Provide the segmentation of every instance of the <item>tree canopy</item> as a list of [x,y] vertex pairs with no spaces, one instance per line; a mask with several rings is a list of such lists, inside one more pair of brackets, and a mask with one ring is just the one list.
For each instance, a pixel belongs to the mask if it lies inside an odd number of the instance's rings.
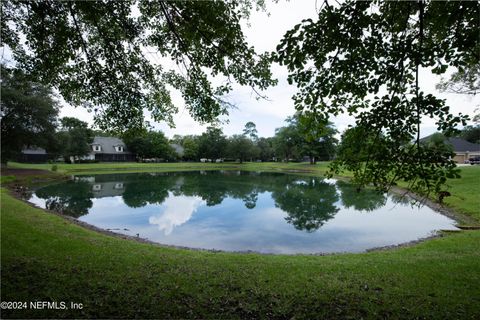
[[[62,1],[29,1],[13,0],[2,2],[1,19],[1,44],[11,48],[17,66],[43,83],[56,87],[68,103],[83,106],[95,113],[97,125],[104,129],[115,129],[123,131],[144,125],[144,109],[149,111],[155,121],[167,121],[172,124],[172,116],[178,109],[172,102],[171,88],[179,90],[192,117],[200,122],[213,122],[219,115],[226,114],[229,105],[223,96],[232,89],[230,81],[215,87],[210,80],[210,76],[232,79],[243,85],[262,90],[276,82],[271,76],[268,54],[258,54],[246,42],[239,23],[246,18],[256,2],[257,7],[263,7],[263,1],[229,0],[221,1]],[[162,65],[165,59],[173,62],[171,69]]]
[[13,160],[23,147],[31,146],[42,147],[48,149],[53,139],[57,123],[58,107],[57,101],[53,97],[52,92],[49,88],[37,83],[28,80],[24,73],[19,70],[12,70],[2,66],[1,79],[1,99],[0,104],[1,108],[0,112],[1,116],[1,152],[2,162]]
[[[480,26],[478,2],[452,1],[445,2],[427,1],[347,1],[333,6],[325,1],[316,21],[307,18],[286,33],[278,47],[274,59],[289,69],[288,81],[300,88],[294,99],[296,109],[310,112],[315,115],[326,118],[344,113],[355,116],[357,125],[370,132],[374,140],[366,151],[369,156],[361,165],[355,168],[355,181],[361,185],[373,182],[381,189],[386,189],[395,181],[401,179],[408,181],[413,189],[424,192],[439,191],[446,178],[457,176],[453,161],[445,157],[437,157],[420,143],[420,124],[423,116],[434,118],[439,130],[449,135],[453,134],[455,126],[465,121],[467,117],[452,115],[444,100],[423,92],[419,84],[419,68],[427,68],[436,74],[444,74],[449,66],[462,69],[479,63],[480,43],[478,39]],[[389,151],[384,153],[374,152],[378,147]],[[416,144],[406,147],[406,143],[413,140]],[[343,167],[350,168],[343,163],[336,163]]]
[[75,158],[79,158],[88,154],[91,152],[91,144],[93,140],[93,131],[88,127],[88,123],[72,117],[65,117],[60,120],[61,128],[56,137],[59,149],[58,153],[62,155],[67,162],[71,160],[75,161]]
[[170,144],[168,139],[165,136],[163,132],[159,131],[149,131],[142,135],[135,136],[126,138],[125,141],[130,151],[135,154],[141,159],[150,158],[156,158],[166,160],[172,160],[176,158],[176,154],[174,149]]
[[331,160],[336,152],[337,139],[334,137],[337,132],[332,123],[309,114],[305,114],[297,111],[294,115],[286,119],[287,125],[286,127],[277,128],[273,142],[277,157],[286,161],[290,159],[299,160],[305,156],[309,156],[311,164],[315,164],[318,159],[323,160]]
[[236,135],[231,136],[228,140],[227,154],[231,157],[240,161],[242,164],[244,160],[253,158],[257,156],[258,150],[255,145],[253,141],[248,138],[244,135]]
[[210,159],[214,161],[220,158],[225,157],[226,153],[227,139],[223,132],[221,128],[211,126],[207,128],[206,132],[201,135],[198,140],[198,157],[203,158]]
[[480,125],[475,125],[477,126],[467,126],[461,130],[460,137],[472,143],[480,143]]

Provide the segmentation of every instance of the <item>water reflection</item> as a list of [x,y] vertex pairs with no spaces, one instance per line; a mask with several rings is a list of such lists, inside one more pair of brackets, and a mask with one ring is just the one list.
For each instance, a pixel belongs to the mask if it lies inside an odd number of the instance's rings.
[[307,177],[300,180],[289,181],[283,188],[277,188],[272,194],[277,206],[288,214],[285,220],[299,230],[304,230],[308,232],[312,232],[318,229],[328,220],[332,218],[340,209],[334,205],[338,200],[338,195],[336,191],[335,186],[313,177]]
[[46,209],[62,213],[70,216],[77,217],[88,214],[89,209],[92,207],[92,198],[94,198],[93,187],[91,183],[84,181],[68,181],[70,182],[52,185],[37,190],[36,194],[38,197],[46,200],[45,205]]
[[205,201],[198,197],[176,196],[178,197],[169,197],[164,203],[165,210],[160,214],[153,216],[149,217],[149,223],[153,225],[157,225],[160,231],[164,231],[165,235],[170,235],[174,227],[179,226],[187,222],[197,210],[199,206],[205,204]]
[[433,230],[452,229],[453,221],[426,208],[411,207],[407,198],[383,194],[367,190],[358,193],[355,188],[344,182],[315,177],[288,175],[277,173],[261,173],[234,171],[205,171],[201,172],[120,174],[75,177],[72,181],[45,187],[36,191],[30,200],[35,204],[73,216],[98,227],[150,239],[161,243],[182,246],[233,251],[251,250],[277,253],[360,251],[373,247],[396,244],[430,235]]
[[[385,194],[372,189],[366,189],[358,191],[356,186],[343,181],[338,181],[336,185],[340,191],[341,198],[343,205],[347,208],[353,207],[355,210],[362,211],[372,211],[377,209],[385,205],[387,198]],[[396,200],[397,198],[393,199]]]
[[[170,232],[172,227],[192,215],[194,209],[181,206],[190,202],[185,199],[195,199],[195,205],[215,206],[221,204],[226,198],[241,199],[246,209],[255,209],[259,193],[271,192],[275,205],[288,214],[285,220],[299,230],[304,230],[310,232],[317,230],[328,220],[332,218],[339,209],[335,204],[339,200],[334,184],[328,183],[317,177],[302,177],[280,174],[233,171],[218,172],[214,171],[204,171],[200,174],[192,172],[182,173],[163,173],[98,175],[94,177],[78,177],[73,181],[62,184],[54,185],[38,190],[36,194],[39,198],[46,199],[48,209],[55,210],[65,214],[77,217],[87,214],[92,205],[91,199],[118,196],[122,196],[124,203],[131,208],[139,208],[154,204],[161,204],[168,205],[174,201],[177,207],[159,217],[152,217],[151,223],[158,224],[160,229]],[[342,193],[342,200],[347,197],[348,193]]]

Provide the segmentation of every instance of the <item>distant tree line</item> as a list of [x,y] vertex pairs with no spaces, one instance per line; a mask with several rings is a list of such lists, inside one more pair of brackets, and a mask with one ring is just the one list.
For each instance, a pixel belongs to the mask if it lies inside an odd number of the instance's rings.
[[[359,126],[347,130],[342,134],[341,143],[335,138],[337,132],[332,123],[309,114],[296,112],[293,116],[287,118],[285,126],[277,128],[273,137],[259,137],[255,123],[247,122],[242,132],[228,137],[223,133],[222,128],[211,126],[201,135],[176,135],[170,140],[161,131],[149,131],[145,129],[125,132],[120,136],[126,144],[129,151],[137,155],[138,160],[153,158],[161,159],[165,161],[199,161],[203,158],[214,162],[218,159],[230,161],[299,161],[308,159],[313,165],[319,160],[324,161],[336,158],[343,164],[353,170],[372,158],[372,150],[380,155],[389,151],[382,149],[380,140],[388,138],[383,135],[373,136]],[[87,123],[72,117],[58,118],[59,106],[50,88],[29,80],[20,70],[12,70],[3,66],[1,77],[2,98],[1,103],[1,154],[3,163],[16,159],[22,148],[35,146],[46,149],[51,158],[77,159],[90,153],[94,136],[113,136],[112,133],[95,130],[89,127]],[[466,127],[457,135],[475,144],[480,141],[480,125]],[[453,150],[441,147],[444,139],[434,138],[430,143],[431,148],[436,148],[436,154],[447,154]],[[398,141],[405,149],[412,141]]]
[[211,126],[202,135],[188,135],[184,136],[176,135],[172,138],[171,142],[183,147],[182,161],[196,161],[203,159],[214,161],[218,159],[242,162],[247,161],[301,161],[307,156],[313,164],[318,160],[331,160],[335,154],[335,149],[338,142],[334,137],[337,132],[331,123],[326,122],[310,123],[305,123],[302,115],[296,114],[286,120],[287,125],[277,129],[273,137],[258,137],[256,126],[253,122],[247,122],[242,133],[237,134],[227,137],[220,128]]

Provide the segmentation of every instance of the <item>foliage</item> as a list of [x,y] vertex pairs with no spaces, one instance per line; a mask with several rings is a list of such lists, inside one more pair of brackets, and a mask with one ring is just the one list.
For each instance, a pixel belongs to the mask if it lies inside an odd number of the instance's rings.
[[451,154],[452,158],[453,156],[453,147],[450,143],[449,144],[445,135],[439,132],[436,133],[432,134],[426,141],[422,141],[428,148],[432,149],[437,153],[447,152]]
[[369,162],[370,158],[375,159],[381,158],[384,152],[386,152],[384,143],[385,137],[382,135],[376,136],[367,129],[361,126],[357,126],[348,129],[342,134],[340,143],[337,150],[337,156],[336,160],[331,167],[333,172],[340,172],[340,170],[336,167],[340,165],[354,173],[354,181],[363,178],[361,170],[364,168],[364,164]]
[[176,157],[176,153],[174,149],[170,145],[169,141],[161,131],[150,131],[142,136],[130,137],[125,141],[129,150],[136,155],[140,159],[156,158],[166,160],[174,160]]
[[443,80],[435,87],[438,89],[445,92],[463,94],[476,95],[480,90],[480,63],[477,61],[476,63],[463,67],[455,72],[450,76],[449,80]]
[[277,129],[274,140],[275,151],[277,155],[287,161],[290,159],[300,159],[304,156],[309,156],[311,164],[315,164],[317,159],[328,160],[334,157],[337,141],[334,134],[338,133],[331,123],[312,114],[308,114],[297,112],[293,116],[286,118],[287,126]]
[[[229,104],[222,97],[233,88],[228,84],[213,87],[208,76],[230,77],[240,84],[261,90],[276,83],[271,76],[267,54],[256,54],[253,48],[247,44],[240,23],[248,18],[248,12],[254,5],[249,1],[242,0],[212,1],[96,1],[93,6],[91,2],[77,1],[28,1],[13,0],[2,2],[1,19],[1,32],[2,44],[11,48],[17,65],[43,83],[51,85],[58,89],[68,103],[82,106],[96,113],[96,123],[103,129],[113,129],[121,132],[134,128],[144,127],[143,110],[148,110],[155,121],[166,121],[172,124],[172,115],[178,110],[171,100],[171,87],[180,91],[193,118],[202,122],[213,122],[219,115],[226,114]],[[160,60],[169,60],[183,70],[177,71],[166,68]],[[256,8],[264,8],[263,0],[258,0]]]
[[243,135],[248,136],[252,141],[256,141],[258,138],[258,131],[257,131],[255,123],[254,123],[250,121],[246,123],[243,131]]
[[24,73],[17,70],[11,70],[2,65],[1,72],[1,159],[4,163],[15,158],[16,155],[21,152],[22,148],[28,146],[42,147],[49,150],[56,127],[58,109],[57,101],[53,99],[52,91],[47,87],[31,81]]
[[226,154],[225,152],[227,144],[227,140],[221,128],[211,126],[198,138],[198,157],[203,158],[214,160],[219,159],[225,156]]
[[280,160],[286,161],[287,162],[291,160],[298,160],[301,156],[299,146],[301,138],[298,132],[295,128],[291,126],[277,128],[275,132],[275,136],[273,142],[276,157]]
[[320,118],[320,119],[310,114],[304,114],[297,112],[291,117],[287,119],[287,122],[297,130],[301,138],[300,147],[302,155],[308,155],[310,159],[310,164],[315,164],[317,159],[324,160],[331,160],[335,155],[337,140],[335,136],[337,132],[332,123]]
[[[422,91],[419,86],[418,72],[420,68],[429,68],[434,74],[443,74],[449,66],[462,68],[479,62],[478,28],[480,22],[478,18],[479,8],[477,3],[465,1],[438,2],[362,1],[349,1],[333,6],[325,1],[316,21],[306,19],[285,34],[274,55],[274,60],[288,67],[289,72],[288,81],[296,84],[300,91],[294,96],[296,110],[307,111],[324,118],[345,113],[356,116],[357,125],[370,132],[368,136],[385,137],[371,149],[366,149],[366,153],[370,154],[369,160],[355,168],[358,185],[374,182],[379,189],[386,189],[395,181],[404,179],[418,192],[439,191],[448,176],[458,176],[453,161],[444,155],[437,156],[420,144],[420,124],[423,116],[434,118],[440,131],[450,136],[456,125],[465,121],[464,115],[452,116],[444,101]],[[405,148],[405,141],[416,139],[414,147]],[[338,162],[336,169],[342,169],[346,163]],[[376,152],[377,147],[385,152]]]
[[226,154],[235,159],[239,159],[240,163],[243,163],[244,160],[255,158],[258,154],[258,150],[252,140],[251,140],[244,135],[233,135],[228,139],[227,150]]
[[258,153],[258,158],[262,161],[272,161],[275,155],[274,150],[273,143],[274,145],[274,138],[270,137],[266,138],[262,137],[257,140],[257,141],[256,145],[258,149],[259,155]]
[[199,154],[199,140],[198,136],[188,135],[183,137],[182,146],[184,149],[184,154],[183,156],[184,160],[191,161],[195,161],[199,159],[198,152]]
[[475,125],[477,126],[468,126],[464,127],[460,133],[460,137],[472,143],[479,143],[480,145],[480,125]]
[[58,142],[59,150],[59,154],[63,155],[65,161],[70,161],[70,159],[74,159],[74,161],[90,153],[92,150],[90,145],[93,140],[93,131],[89,129],[87,123],[72,117],[65,117],[61,119],[61,130],[55,135]]

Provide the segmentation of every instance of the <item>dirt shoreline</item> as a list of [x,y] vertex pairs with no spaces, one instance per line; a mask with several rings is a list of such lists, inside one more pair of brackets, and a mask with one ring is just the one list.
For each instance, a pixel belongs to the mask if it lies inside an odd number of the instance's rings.
[[[460,230],[442,230],[430,236],[399,244],[372,248],[359,252],[352,252],[316,253],[282,254],[266,253],[255,251],[228,251],[212,249],[195,248],[163,244],[139,237],[126,235],[97,227],[67,215],[40,207],[28,201],[25,197],[25,192],[32,189],[28,185],[24,185],[24,181],[17,179],[18,176],[23,177],[48,175],[52,179],[48,182],[58,182],[70,177],[64,174],[55,174],[47,170],[31,169],[2,169],[1,175],[14,175],[16,179],[4,186],[8,190],[10,195],[34,208],[39,209],[48,214],[53,214],[79,226],[99,233],[105,235],[126,240],[136,241],[140,243],[153,245],[161,247],[185,250],[202,251],[212,253],[226,253],[249,254],[272,255],[286,255],[293,256],[297,255],[312,256],[325,256],[345,254],[359,254],[378,251],[393,250],[412,246],[433,239],[443,237],[445,233],[458,232],[466,232],[466,230],[473,230],[478,228],[477,226],[469,227],[462,229],[458,226],[465,223],[471,223],[476,224],[474,220],[451,209],[443,205],[410,192],[400,187],[394,187],[389,191],[397,194],[411,198],[439,213],[456,221],[456,226]],[[301,173],[288,170],[280,170],[286,173]],[[348,180],[348,178],[340,177],[341,180]],[[308,173],[304,170],[303,173]],[[11,174],[5,174],[7,172]]]

